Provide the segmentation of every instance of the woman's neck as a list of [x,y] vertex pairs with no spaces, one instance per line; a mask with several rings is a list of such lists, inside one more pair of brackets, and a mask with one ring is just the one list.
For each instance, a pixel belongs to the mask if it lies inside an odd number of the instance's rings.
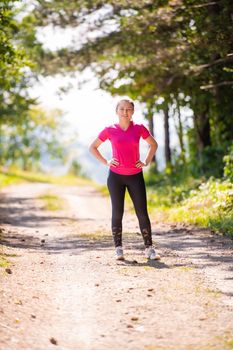
[[127,121],[129,120],[122,120],[124,121],[120,120],[119,122],[119,126],[123,129],[125,130],[130,126],[131,122],[131,120]]

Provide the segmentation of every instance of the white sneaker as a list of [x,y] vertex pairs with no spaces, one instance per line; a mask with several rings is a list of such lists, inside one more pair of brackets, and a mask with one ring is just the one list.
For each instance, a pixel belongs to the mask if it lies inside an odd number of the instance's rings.
[[160,255],[156,253],[155,249],[151,246],[145,249],[145,255],[147,259],[154,260],[160,260]]
[[120,245],[119,247],[117,247],[115,251],[117,261],[118,260],[124,260],[123,249]]

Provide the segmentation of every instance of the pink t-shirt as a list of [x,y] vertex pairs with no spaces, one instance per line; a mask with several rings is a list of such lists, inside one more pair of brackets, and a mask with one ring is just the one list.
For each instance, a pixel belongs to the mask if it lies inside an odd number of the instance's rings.
[[119,163],[117,167],[110,166],[110,168],[113,172],[124,175],[131,175],[136,174],[142,171],[142,169],[136,167],[136,162],[140,159],[139,148],[139,142],[141,137],[144,139],[148,138],[151,135],[148,129],[142,124],[134,124],[132,121],[127,130],[124,130],[117,124],[107,127],[99,133],[98,138],[102,141],[110,140],[112,147],[112,157],[117,159]]

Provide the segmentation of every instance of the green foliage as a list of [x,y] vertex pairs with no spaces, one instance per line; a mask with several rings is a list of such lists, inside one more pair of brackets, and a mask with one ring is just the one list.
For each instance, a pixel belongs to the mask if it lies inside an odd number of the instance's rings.
[[69,175],[70,174],[74,176],[79,176],[84,177],[86,176],[83,171],[82,168],[81,164],[76,160],[73,160],[70,167],[69,171]]
[[16,164],[24,170],[28,170],[33,168],[38,168],[40,163],[41,158],[45,155],[54,157],[64,159],[65,153],[64,147],[61,143],[62,137],[64,127],[62,124],[62,112],[59,110],[55,110],[48,112],[37,107],[29,110],[26,117],[22,122],[11,125],[2,125],[1,129],[1,146],[0,159],[1,165],[8,164]]
[[233,182],[233,145],[229,148],[229,152],[228,154],[224,156],[223,160],[225,164],[224,169],[224,177],[228,179],[232,182]]
[[[223,158],[225,151],[226,150],[222,147],[215,146],[206,146],[202,153],[198,154],[197,154],[196,158],[192,158],[190,157],[188,161],[188,165],[193,176],[204,176],[208,178],[212,176],[216,178],[221,178],[223,174]],[[199,160],[197,163],[197,159]]]
[[25,49],[26,45],[23,45],[17,37],[20,30],[20,25],[16,18],[18,11],[16,8],[17,1],[5,1],[0,3],[0,125],[3,123],[15,123],[20,122],[24,119],[25,113],[28,109],[35,101],[29,98],[26,89],[28,82],[28,78],[25,72],[27,72],[31,69],[33,65]]
[[[231,140],[233,129],[232,117],[233,107],[231,102],[233,73],[232,66],[232,0],[204,3],[200,0],[183,2],[175,1],[158,2],[148,1],[104,1],[100,0],[88,1],[70,1],[52,0],[36,2],[32,11],[23,11],[25,5],[19,6],[18,1],[3,2],[1,6],[2,32],[0,52],[4,78],[0,84],[0,90],[8,92],[0,94],[1,121],[7,124],[19,124],[27,115],[28,108],[36,101],[30,101],[25,93],[22,93],[29,84],[28,76],[32,76],[32,70],[46,74],[66,73],[91,67],[99,78],[100,86],[112,94],[125,94],[146,104],[150,102],[152,114],[158,112],[166,106],[176,103],[190,107],[193,111],[194,124],[191,130],[192,137],[188,139],[190,154],[187,164],[194,175],[221,176],[223,169],[222,159]],[[96,35],[84,37],[81,45],[72,46],[56,51],[44,50],[42,44],[38,42],[36,35],[37,28],[52,25],[65,29],[71,27],[77,29],[84,24],[88,32]],[[185,126],[180,124],[179,131],[180,141],[185,131]],[[178,155],[184,164],[184,147]],[[163,98],[164,104],[160,105],[155,102]],[[177,162],[173,153],[172,165]]]
[[187,168],[183,166],[176,166],[176,168],[166,168],[165,171],[159,173],[157,172],[153,172],[153,166],[148,173],[145,173],[145,180],[148,187],[148,205],[152,210],[154,206],[157,207],[162,206],[160,207],[170,208],[175,204],[179,203],[189,196],[190,192],[194,189],[198,188],[201,182],[201,179],[192,177],[188,172]]
[[202,226],[211,228],[216,231],[233,235],[233,184],[228,181],[223,181],[211,179],[200,186],[198,190],[192,192],[189,198],[182,203],[180,207],[174,208],[171,212],[169,217],[173,220],[182,219],[182,221],[201,225]]
[[215,231],[227,234],[233,235],[233,194],[232,171],[232,159],[231,154],[224,157],[226,165],[225,170],[226,175],[224,179],[217,179],[211,176],[208,180],[204,177],[200,177],[200,172],[197,178],[193,177],[187,167],[175,165],[176,167],[166,169],[163,173],[156,173],[152,167],[149,172],[145,174],[145,179],[148,186],[148,205],[150,212],[160,220],[182,222],[196,224],[203,227],[207,227]]
[[76,176],[80,174],[81,170],[81,166],[77,161],[73,161],[70,168],[69,173],[74,175]]
[[1,170],[0,175],[0,183],[1,185],[0,190],[1,188],[2,187],[7,186],[14,183],[20,183],[22,180],[17,174],[13,173],[8,173],[10,172],[6,173],[5,171],[2,172]]
[[64,141],[64,126],[61,118],[62,112],[57,110],[46,112],[35,106],[37,104],[36,99],[29,98],[28,89],[35,79],[41,68],[38,63],[44,52],[41,44],[37,41],[36,32],[37,19],[29,9],[27,2],[11,1],[3,1],[0,5],[0,117],[0,165],[10,165],[15,164],[23,169],[39,169],[41,158],[46,156],[52,158],[61,159],[63,162],[67,153],[66,144]]
[[149,197],[150,211],[158,216],[160,212],[160,221],[163,217],[167,221],[173,221],[190,223],[210,228],[215,231],[227,234],[233,235],[233,184],[228,180],[223,180],[211,178],[207,181],[205,181],[197,186],[198,182],[189,180],[189,182],[183,183],[180,187],[167,185],[163,187],[156,187],[149,190]]
[[[154,114],[162,108],[155,102],[160,98],[164,98],[164,104],[171,105],[178,96],[183,95],[183,101],[179,101],[180,105],[190,107],[193,111],[193,118],[194,124],[191,129],[192,135],[189,146],[191,153],[189,165],[194,165],[192,173],[219,176],[223,173],[222,156],[226,153],[226,149],[231,141],[233,130],[232,116],[233,112],[232,97],[233,78],[232,61],[232,16],[233,6],[231,0],[221,0],[217,2],[190,1],[182,2],[169,0],[165,2],[139,1],[133,0],[129,2],[122,0],[116,1],[93,1],[65,2],[60,1],[40,1],[31,15],[42,26],[51,24],[65,28],[69,25],[75,28],[85,23],[89,31],[97,34],[87,39],[80,48],[71,47],[51,52],[46,52],[40,60],[45,74],[53,74],[91,67],[99,79],[100,87],[113,94],[126,95],[146,104],[149,100]],[[184,160],[184,150],[180,154],[180,158]],[[179,129],[181,135],[186,127]],[[90,21],[91,16],[95,16],[95,21]]]
[[14,2],[5,1],[0,3],[0,64],[1,82],[1,86],[7,87],[11,87],[11,82],[12,78],[17,79],[22,75],[20,70],[24,65],[26,61],[26,57],[23,48],[15,46],[13,40],[13,36],[17,33],[18,29],[18,25],[14,18],[15,13],[14,6]]

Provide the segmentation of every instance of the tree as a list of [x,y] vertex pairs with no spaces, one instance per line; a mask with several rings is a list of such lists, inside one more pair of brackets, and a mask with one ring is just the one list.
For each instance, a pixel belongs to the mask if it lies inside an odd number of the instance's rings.
[[[137,99],[146,105],[147,101],[154,101],[155,111],[157,98],[162,97],[168,106],[180,93],[190,98],[187,104],[194,112],[194,131],[198,146],[193,154],[199,156],[199,166],[204,172],[203,163],[205,151],[214,147],[222,147],[225,151],[231,140],[233,128],[232,117],[232,64],[233,60],[232,49],[232,19],[233,5],[231,0],[222,0],[211,2],[197,0],[167,1],[128,1],[120,0],[116,2],[95,0],[91,1],[49,1],[41,0],[36,6],[31,15],[38,26],[44,26],[51,24],[62,28],[71,27],[76,28],[85,25],[88,32],[97,33],[91,37],[84,36],[77,48],[71,47],[53,52],[46,52],[38,56],[38,62],[44,74],[53,74],[84,69],[90,65],[99,79],[100,87],[114,94],[126,94]],[[168,142],[169,136],[166,131],[167,156],[169,160]],[[168,111],[165,107],[166,125],[168,131]],[[181,157],[183,157],[183,145],[180,137]],[[181,137],[181,121],[179,121],[179,132]]]
[[28,111],[27,118],[25,118],[23,123],[18,123],[10,125],[3,125],[1,130],[2,138],[2,152],[0,161],[2,165],[9,164],[16,164],[24,170],[36,169],[40,168],[40,164],[43,157],[51,157],[64,160],[66,155],[64,145],[62,142],[62,138],[64,127],[62,124],[62,111],[59,110],[45,111],[37,106]]
[[24,113],[35,101],[29,98],[26,91],[27,83],[27,78],[23,71],[29,69],[32,65],[22,45],[15,39],[19,30],[19,24],[15,18],[16,13],[15,4],[18,1],[2,1],[0,7],[0,82],[0,125],[3,123],[14,123],[18,120],[22,120],[24,116]]

